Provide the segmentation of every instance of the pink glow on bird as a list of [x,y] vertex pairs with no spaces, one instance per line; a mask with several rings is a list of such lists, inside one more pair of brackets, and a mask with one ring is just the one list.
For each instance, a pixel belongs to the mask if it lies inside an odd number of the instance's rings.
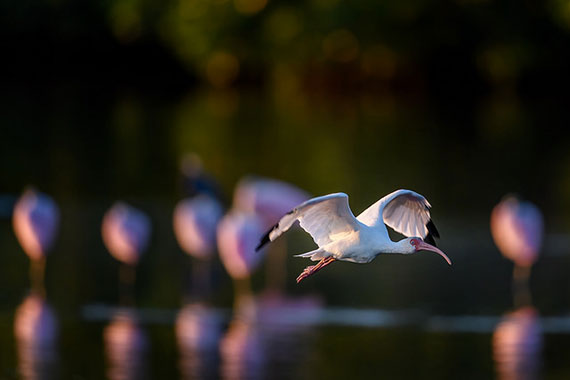
[[132,265],[137,263],[141,255],[146,249],[149,240],[151,229],[150,219],[142,212],[122,202],[117,202],[108,210],[104,216],[102,226],[102,234],[103,240],[107,248],[113,257],[122,262]]
[[179,202],[174,211],[173,220],[174,229],[176,238],[181,248],[188,254],[200,259],[206,259],[212,256],[216,248],[216,228],[223,215],[223,210],[222,206],[218,201],[211,197],[206,195],[200,195],[196,197],[185,199]]
[[248,177],[241,180],[235,189],[233,203],[236,208],[246,212],[256,213],[262,217],[266,227],[272,226],[285,214],[309,198],[309,194],[302,190],[288,183],[272,179]]
[[541,359],[541,353],[543,342],[542,331],[537,313],[532,307],[523,307],[507,315],[497,326],[493,335],[492,341],[493,347],[493,354],[499,379],[503,380],[534,379],[538,378]]
[[238,211],[234,211],[225,216],[218,226],[217,235],[218,248],[221,260],[226,269],[231,276],[236,279],[247,278],[258,266],[263,256],[254,250],[260,237],[264,230],[262,223],[255,215],[250,215],[242,213]]
[[147,378],[145,368],[145,359],[148,348],[148,340],[146,334],[139,326],[135,318],[127,312],[119,312],[113,319],[109,325],[105,327],[103,334],[104,338],[106,355],[108,360],[109,366],[107,374],[108,378],[112,380],[123,380]]
[[537,260],[543,237],[543,218],[539,209],[529,202],[521,202],[513,197],[508,197],[499,203],[493,210],[491,216],[491,230],[493,238],[497,246],[504,256],[513,261],[519,266],[529,267]]
[[52,198],[44,194],[30,189],[25,192],[16,203],[13,214],[13,225],[14,231],[19,242],[26,254],[33,260],[38,260],[47,255],[55,240],[59,225],[59,210]]

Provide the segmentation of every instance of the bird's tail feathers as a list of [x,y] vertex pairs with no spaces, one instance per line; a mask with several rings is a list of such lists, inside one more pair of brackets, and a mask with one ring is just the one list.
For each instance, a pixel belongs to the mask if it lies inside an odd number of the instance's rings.
[[329,253],[319,248],[319,249],[304,253],[296,255],[293,257],[309,258],[313,261],[317,261],[331,255]]

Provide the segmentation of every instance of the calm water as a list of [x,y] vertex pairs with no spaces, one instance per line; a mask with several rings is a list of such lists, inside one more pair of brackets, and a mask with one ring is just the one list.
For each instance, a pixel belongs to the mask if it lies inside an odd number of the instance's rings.
[[[33,99],[17,91],[4,97],[2,119],[9,127],[0,143],[3,166],[3,201],[7,204],[30,182],[52,195],[61,206],[62,222],[58,244],[47,260],[46,279],[47,303],[27,299],[29,263],[13,235],[7,206],[3,208],[0,234],[0,378],[92,379],[165,378],[448,378],[561,379],[570,377],[568,311],[570,293],[567,213],[570,203],[567,180],[569,141],[528,125],[554,111],[525,104],[510,95],[452,108],[420,99],[400,99],[393,96],[333,99],[296,93],[204,90],[167,98],[128,93],[91,94],[61,88],[55,95],[38,93]],[[217,259],[212,266],[214,290],[204,301],[213,308],[201,315],[188,314],[188,327],[179,327],[180,308],[197,297],[188,290],[195,263],[178,248],[172,232],[172,211],[181,194],[178,167],[181,154],[190,151],[199,153],[207,170],[219,180],[228,200],[238,179],[250,173],[288,180],[315,195],[337,191],[349,192],[355,213],[397,187],[413,188],[429,198],[442,238],[439,246],[454,260],[451,268],[435,255],[422,254],[411,257],[384,256],[365,266],[340,262],[298,286],[293,281],[307,262],[289,257],[311,247],[310,237],[293,231],[282,246],[288,253],[279,290],[293,312],[283,310],[281,304],[267,303],[255,318],[241,323],[232,318],[233,286]],[[544,209],[547,234],[542,256],[533,269],[530,285],[533,309],[515,309],[511,289],[512,264],[501,257],[491,241],[488,225],[490,210],[505,193],[518,191]],[[131,313],[116,313],[121,302],[120,267],[102,246],[100,224],[104,213],[115,199],[124,199],[149,213],[153,223],[152,243],[137,268]],[[266,295],[271,271],[263,265],[251,280],[254,293]],[[29,321],[41,321],[39,331],[25,328]]]
[[[252,326],[234,321],[228,327],[227,320],[220,319],[218,325],[210,319],[201,326],[200,333],[215,335],[198,347],[190,342],[197,342],[186,334],[186,344],[182,343],[173,323],[166,320],[136,324],[127,318],[114,317],[110,322],[87,320],[78,315],[58,313],[60,337],[52,343],[26,348],[24,342],[13,339],[12,316],[5,311],[1,320],[3,353],[2,358],[2,378],[16,378],[43,379],[62,378],[93,379],[105,377],[115,379],[138,378],[184,378],[188,379],[213,378],[239,379],[290,378],[400,378],[404,379],[425,378],[454,378],[553,379],[568,377],[569,333],[542,332],[539,322],[523,323],[518,334],[511,329],[515,326],[507,326],[509,338],[498,343],[499,330],[512,321],[505,320],[490,331],[436,331],[421,324],[394,326],[342,326],[330,320],[325,324],[258,323]],[[173,316],[173,311],[163,311],[162,316]],[[353,310],[353,317],[362,317],[361,312]],[[350,312],[342,311],[348,319],[350,325]],[[332,312],[340,317],[338,308]]]

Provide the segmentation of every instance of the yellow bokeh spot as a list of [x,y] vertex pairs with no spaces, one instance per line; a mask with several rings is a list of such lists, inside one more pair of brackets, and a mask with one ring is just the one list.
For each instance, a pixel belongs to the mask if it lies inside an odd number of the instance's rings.
[[234,81],[239,72],[239,61],[235,56],[227,52],[219,51],[211,54],[206,63],[206,77],[211,84],[217,87],[226,87]]
[[327,10],[332,9],[336,7],[340,1],[341,0],[312,0],[311,2],[315,7],[320,9]]
[[326,57],[332,60],[340,62],[350,62],[358,57],[359,49],[358,39],[349,31],[345,29],[340,29],[332,32],[324,38],[322,46],[323,50]]
[[267,0],[234,0],[234,6],[237,12],[248,15],[251,15],[259,12],[264,9],[267,4]]
[[179,8],[180,16],[185,20],[192,20],[197,19],[203,16],[207,12],[208,8],[208,2],[204,0],[180,0],[179,4]]
[[376,45],[367,49],[362,53],[361,60],[362,71],[367,75],[381,79],[389,79],[393,77],[395,73],[397,65],[397,58],[394,52],[382,45]]
[[141,30],[141,22],[139,14],[133,3],[121,2],[117,2],[111,10],[111,21],[112,29],[116,37],[121,41],[126,43],[134,40],[140,36]]
[[300,33],[302,26],[301,20],[297,12],[293,9],[287,8],[283,8],[274,12],[267,18],[266,25],[266,31],[269,37],[276,43],[287,43]]

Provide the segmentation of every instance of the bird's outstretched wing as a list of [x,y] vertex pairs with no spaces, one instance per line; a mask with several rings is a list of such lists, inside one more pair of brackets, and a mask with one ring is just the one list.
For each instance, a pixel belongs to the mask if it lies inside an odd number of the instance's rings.
[[316,244],[321,247],[333,241],[335,235],[347,233],[353,231],[358,228],[359,224],[349,207],[348,200],[348,195],[344,193],[335,193],[311,199],[303,203],[282,217],[278,223],[272,228],[267,233],[262,239],[256,250],[258,250],[267,243],[274,240],[287,230],[298,220],[302,228],[311,235]]
[[408,237],[417,236],[422,237],[424,241],[430,244],[435,245],[434,237],[439,237],[439,233],[431,220],[430,211],[431,206],[425,197],[411,190],[397,190],[381,199],[363,212],[357,218],[359,221],[369,226],[376,226],[383,222],[396,231]]

